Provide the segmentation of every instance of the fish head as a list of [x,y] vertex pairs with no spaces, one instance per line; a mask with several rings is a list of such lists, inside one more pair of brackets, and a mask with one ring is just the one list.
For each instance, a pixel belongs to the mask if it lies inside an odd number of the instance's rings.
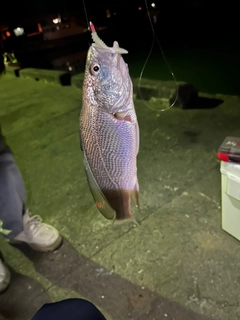
[[112,114],[125,111],[132,99],[132,84],[127,65],[122,57],[121,53],[127,53],[127,51],[120,48],[117,42],[115,40],[113,47],[109,47],[105,45],[101,45],[94,43],[91,46],[88,51],[86,64],[84,85],[87,92],[87,97],[92,105],[95,105],[104,111]]

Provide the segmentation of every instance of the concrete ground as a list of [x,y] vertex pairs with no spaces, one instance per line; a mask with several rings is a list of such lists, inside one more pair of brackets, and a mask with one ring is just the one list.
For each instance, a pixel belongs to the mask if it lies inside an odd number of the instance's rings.
[[78,121],[81,104],[81,90],[74,87],[18,78],[8,74],[0,78],[0,116],[2,127],[23,175],[28,193],[28,205],[33,215],[40,214],[46,222],[58,228],[64,238],[63,246],[54,253],[37,253],[25,246],[15,247],[9,245],[4,239],[0,238],[0,248],[11,270],[12,282],[7,292],[0,296],[0,319],[15,320],[29,320],[44,303],[72,297],[82,297],[91,301],[111,320],[171,320],[240,320],[240,243],[221,229],[221,199],[220,164],[215,154],[226,136],[240,136],[240,97],[217,95],[223,102],[215,108],[201,109],[205,102],[197,109],[184,110],[174,107],[166,112],[154,112],[141,100],[134,101],[139,121],[141,139],[138,166],[141,210],[139,214],[142,226],[134,228],[128,223],[115,227],[101,216],[94,204],[85,176],[82,155],[79,145]]

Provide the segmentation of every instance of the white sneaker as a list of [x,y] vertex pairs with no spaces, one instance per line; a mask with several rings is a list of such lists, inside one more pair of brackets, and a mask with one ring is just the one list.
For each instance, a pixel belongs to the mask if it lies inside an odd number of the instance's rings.
[[34,250],[43,252],[52,251],[56,250],[60,246],[62,242],[62,238],[57,229],[49,225],[42,222],[42,218],[37,215],[30,217],[28,209],[23,216],[23,231],[19,234],[12,240],[15,242],[24,242],[31,246]]
[[11,277],[10,274],[9,270],[8,269],[4,264],[2,260],[0,258],[0,292],[2,292],[9,286]]

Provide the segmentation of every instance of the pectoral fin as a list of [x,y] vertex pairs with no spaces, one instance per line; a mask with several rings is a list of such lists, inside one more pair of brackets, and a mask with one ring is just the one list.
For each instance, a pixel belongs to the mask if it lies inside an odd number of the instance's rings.
[[113,220],[115,217],[115,212],[113,209],[109,204],[106,198],[99,187],[94,177],[84,153],[84,162],[85,170],[89,186],[90,189],[95,203],[99,210],[106,219]]

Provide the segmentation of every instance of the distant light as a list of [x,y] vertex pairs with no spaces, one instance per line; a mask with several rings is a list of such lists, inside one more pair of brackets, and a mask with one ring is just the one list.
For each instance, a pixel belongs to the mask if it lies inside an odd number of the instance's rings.
[[138,7],[138,10],[142,10],[142,7]]
[[109,9],[107,9],[106,12],[106,17],[109,18],[111,17],[111,13]]
[[157,4],[153,3],[150,5],[154,8],[157,6],[155,5]]
[[11,33],[8,31],[6,31],[6,36],[9,37],[11,36]]
[[61,17],[59,16],[57,17],[52,20],[54,24],[62,23],[61,22]]
[[73,67],[71,66],[70,62],[66,62],[67,67],[69,71],[73,71]]
[[15,35],[16,36],[20,36],[24,34],[24,29],[19,27],[17,27],[17,28],[13,30]]
[[37,24],[39,33],[42,33],[43,32],[42,27],[40,23]]

